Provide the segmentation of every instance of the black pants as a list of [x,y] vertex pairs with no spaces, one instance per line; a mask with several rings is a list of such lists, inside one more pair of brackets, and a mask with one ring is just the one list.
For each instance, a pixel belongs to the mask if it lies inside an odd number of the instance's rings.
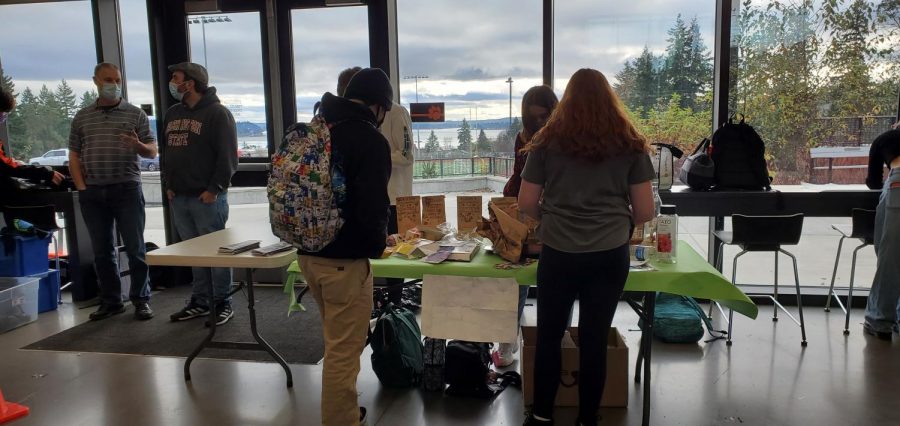
[[537,275],[538,286],[537,297],[537,343],[535,359],[535,393],[533,414],[545,418],[552,418],[554,403],[560,381],[561,365],[561,340],[568,325],[570,313],[576,297],[579,301],[579,350],[580,362],[578,379],[579,389],[579,417],[584,424],[591,424],[595,421],[605,382],[608,333],[629,271],[629,253],[627,244],[611,250],[587,253],[568,253],[553,249],[545,244],[541,252]]

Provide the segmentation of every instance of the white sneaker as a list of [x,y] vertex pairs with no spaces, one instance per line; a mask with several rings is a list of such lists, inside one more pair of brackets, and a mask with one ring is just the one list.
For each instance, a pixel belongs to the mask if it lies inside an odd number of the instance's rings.
[[494,351],[492,355],[492,359],[495,366],[500,367],[506,367],[512,364],[515,360],[514,354],[517,350],[518,343],[500,343],[498,350]]

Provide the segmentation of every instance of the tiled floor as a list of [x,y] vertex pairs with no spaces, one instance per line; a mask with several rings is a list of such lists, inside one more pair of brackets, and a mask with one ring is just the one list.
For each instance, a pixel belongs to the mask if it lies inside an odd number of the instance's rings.
[[[896,408],[900,377],[900,336],[886,343],[861,334],[861,312],[855,310],[850,337],[842,336],[843,316],[840,312],[824,313],[820,307],[806,307],[809,347],[802,349],[799,328],[789,321],[770,322],[771,306],[764,306],[757,321],[739,317],[735,323],[735,343],[730,349],[721,341],[691,345],[653,344],[652,425],[900,425]],[[182,377],[183,359],[88,353],[58,353],[23,351],[18,348],[86,320],[89,310],[79,310],[66,303],[58,311],[40,315],[39,321],[0,336],[0,385],[7,399],[30,406],[31,414],[13,425],[319,425],[320,366],[293,365],[295,389],[285,390],[283,373],[277,364],[227,361],[200,360],[193,365],[193,382],[187,384]],[[389,390],[379,385],[365,352],[359,381],[360,403],[370,409],[370,425],[518,425],[523,419],[521,391],[509,388],[492,402],[442,396],[417,390]],[[604,409],[604,425],[640,425],[641,385],[631,383],[628,409]],[[640,334],[634,330],[637,318],[623,302],[615,319],[631,350],[629,369],[633,369]],[[572,424],[575,414],[572,409],[557,410],[557,424]],[[165,327],[164,318],[155,319]],[[533,316],[533,306],[526,311]]]

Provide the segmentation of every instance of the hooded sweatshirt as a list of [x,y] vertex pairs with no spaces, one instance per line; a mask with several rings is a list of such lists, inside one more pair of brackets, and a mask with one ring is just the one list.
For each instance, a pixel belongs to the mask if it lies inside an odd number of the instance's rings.
[[237,141],[235,120],[229,110],[221,104],[214,87],[210,87],[193,109],[183,102],[172,106],[165,114],[165,142],[161,156],[163,173],[167,189],[172,190],[176,195],[197,196],[206,191],[216,194],[225,192],[229,186],[231,178],[237,168]]
[[321,101],[321,115],[330,126],[332,161],[335,172],[343,174],[346,184],[346,192],[338,206],[345,221],[334,242],[315,253],[299,251],[299,254],[330,258],[347,259],[380,258],[386,245],[389,211],[388,184],[391,173],[390,148],[384,136],[377,129],[376,118],[369,108],[326,92]]

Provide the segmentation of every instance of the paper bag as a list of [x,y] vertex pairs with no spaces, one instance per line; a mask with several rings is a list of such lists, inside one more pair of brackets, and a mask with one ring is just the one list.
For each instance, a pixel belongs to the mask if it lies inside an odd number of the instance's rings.
[[446,222],[445,198],[442,194],[437,196],[428,196],[422,197],[422,225],[437,226]]
[[421,223],[420,198],[419,196],[404,196],[396,198],[397,222],[398,230],[398,234],[404,235],[407,230],[414,228]]
[[475,231],[482,219],[482,196],[457,196],[457,225],[459,234],[464,235]]
[[515,217],[509,215],[492,200],[489,204],[490,220],[484,220],[479,227],[478,233],[487,238],[492,242],[494,252],[504,259],[511,262],[519,262],[521,258],[523,247],[528,235],[528,227],[523,223],[518,221]]
[[505,212],[509,216],[513,218],[517,218],[519,214],[518,210],[517,197],[493,197],[490,202]]
[[421,317],[422,323],[422,334],[433,338],[456,339],[480,342],[511,342],[517,340],[518,292],[518,285],[513,278],[490,278],[432,275],[423,276]]

